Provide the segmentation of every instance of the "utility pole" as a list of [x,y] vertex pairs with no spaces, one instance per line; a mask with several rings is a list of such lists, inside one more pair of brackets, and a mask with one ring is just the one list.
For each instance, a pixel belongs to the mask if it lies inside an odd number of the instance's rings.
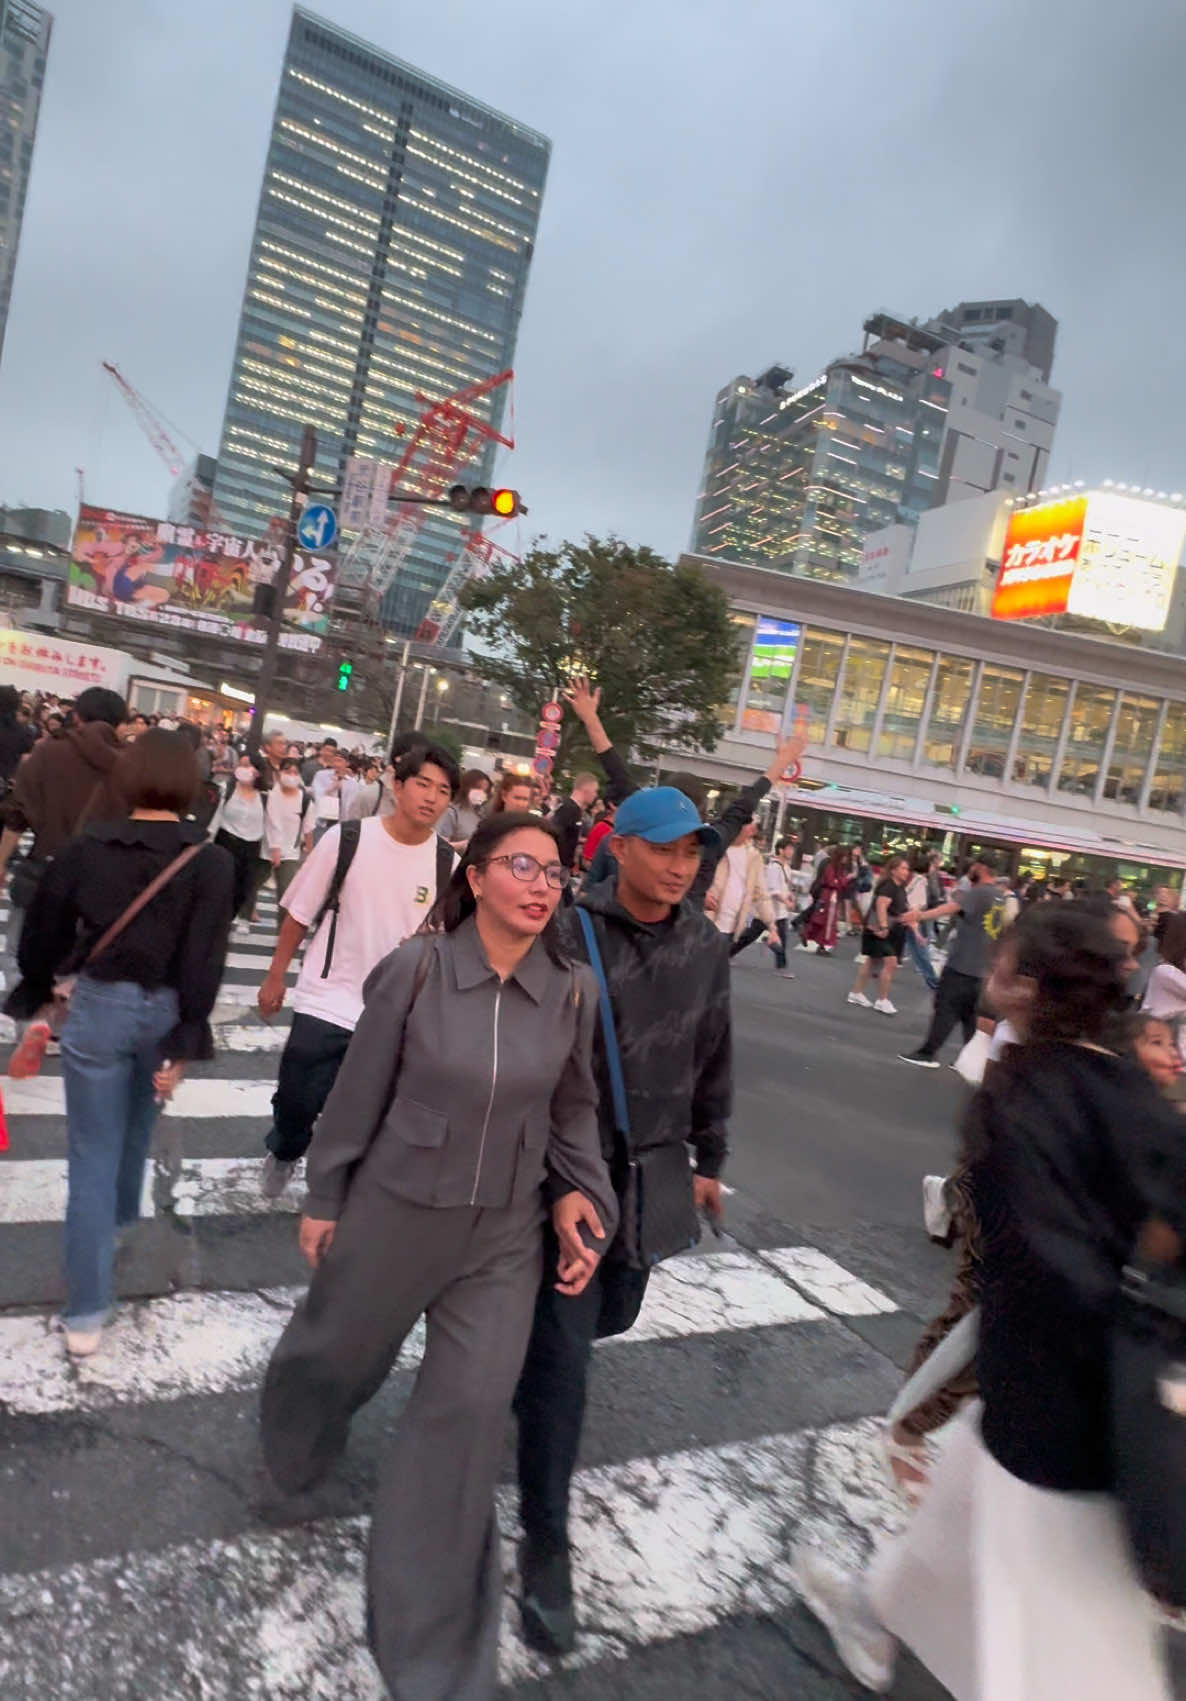
[[258,754],[279,660],[279,644],[283,625],[284,609],[292,574],[297,544],[297,534],[302,512],[309,496],[315,491],[331,492],[337,487],[316,485],[312,482],[317,450],[317,440],[315,428],[307,424],[303,430],[298,469],[295,473],[279,467],[271,469],[292,486],[292,495],[281,562],[271,588],[271,610],[255,693],[255,710],[248,736],[248,752],[254,756]]
[[414,725],[414,730],[421,730],[423,722],[429,680],[432,670],[426,662],[423,666],[423,674],[422,685]]
[[399,716],[402,704],[410,655],[410,642],[404,641],[399,677],[395,695],[386,749],[390,750],[396,736]]

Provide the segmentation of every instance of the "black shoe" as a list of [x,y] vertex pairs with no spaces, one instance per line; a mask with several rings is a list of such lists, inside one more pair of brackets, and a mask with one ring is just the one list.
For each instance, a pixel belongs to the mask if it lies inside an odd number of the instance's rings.
[[922,1051],[918,1051],[911,1054],[898,1054],[899,1060],[929,1069],[938,1069],[940,1065],[937,1059]]
[[549,1655],[563,1655],[572,1652],[576,1643],[576,1627],[568,1551],[544,1551],[525,1539],[520,1552],[520,1568],[522,1583],[521,1616],[524,1639],[533,1650]]

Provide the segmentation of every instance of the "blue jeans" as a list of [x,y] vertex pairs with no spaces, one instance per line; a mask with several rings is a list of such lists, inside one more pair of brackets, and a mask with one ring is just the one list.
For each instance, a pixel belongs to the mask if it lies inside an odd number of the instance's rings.
[[905,931],[907,953],[914,966],[923,978],[929,990],[934,993],[938,984],[938,977],[931,960],[928,948],[919,938],[914,929],[907,927]]
[[159,1043],[178,1021],[177,993],[170,987],[149,991],[132,982],[101,982],[82,975],[77,981],[61,1040],[68,1137],[68,1196],[66,1222],[67,1326],[85,1332],[102,1326],[111,1307],[115,1230],[138,1220],[145,1167],[157,1112],[152,1077],[161,1060]]

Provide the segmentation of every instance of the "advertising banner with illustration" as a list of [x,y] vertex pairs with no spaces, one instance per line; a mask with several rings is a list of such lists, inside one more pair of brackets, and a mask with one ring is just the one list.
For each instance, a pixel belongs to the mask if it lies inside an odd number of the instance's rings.
[[[267,627],[252,611],[256,587],[272,583],[281,563],[282,547],[276,540],[255,541],[84,504],[76,527],[66,595],[67,605],[122,620],[213,636],[231,636],[263,646]],[[336,580],[337,564],[335,553],[297,552],[286,602],[280,644],[286,650],[314,653],[321,648]]]

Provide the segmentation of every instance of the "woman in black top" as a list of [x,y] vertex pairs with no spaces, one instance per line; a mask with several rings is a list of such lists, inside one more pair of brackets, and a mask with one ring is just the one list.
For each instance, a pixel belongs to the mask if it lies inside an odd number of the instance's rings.
[[[233,863],[227,851],[205,843],[201,827],[182,819],[199,786],[196,757],[181,734],[152,728],[139,737],[120,761],[120,783],[131,813],[127,821],[89,826],[52,861],[28,910],[18,952],[22,980],[7,1002],[10,1015],[32,1017],[52,999],[55,978],[80,970],[61,1040],[67,1112],[68,1158],[66,1342],[70,1353],[83,1356],[95,1352],[111,1302],[115,1230],[137,1221],[144,1169],[159,1102],[172,1094],[188,1061],[211,1057],[213,1049],[208,1020],[221,979],[232,912]],[[92,963],[87,954],[149,884],[190,846],[202,847]]]
[[895,974],[905,949],[906,929],[918,917],[910,908],[905,892],[910,875],[909,859],[900,855],[890,858],[874,891],[861,938],[861,960],[853,990],[848,996],[848,1003],[869,1008],[871,1003],[864,990],[872,974],[878,973],[877,997],[871,1006],[883,1014],[892,1016],[898,1013],[889,996]]
[[1139,1064],[1106,1048],[1107,1027],[1124,1002],[1126,952],[1106,917],[1081,904],[1056,904],[1031,910],[1019,929],[1031,995],[1025,1039],[1008,1048],[971,1104],[965,1130],[968,1188],[980,1234],[978,1379],[984,1410],[971,1407],[956,1421],[918,1513],[904,1536],[884,1546],[861,1583],[841,1576],[822,1558],[801,1550],[794,1561],[802,1594],[828,1626],[847,1666],[871,1688],[891,1687],[894,1635],[906,1642],[959,1701],[1169,1701],[1170,1691],[1150,1603],[1140,1587],[1119,1516],[1110,1399],[1112,1327],[1124,1267],[1142,1245],[1164,1260],[1186,1247],[1186,1137],[1179,1112],[1163,1100]]

